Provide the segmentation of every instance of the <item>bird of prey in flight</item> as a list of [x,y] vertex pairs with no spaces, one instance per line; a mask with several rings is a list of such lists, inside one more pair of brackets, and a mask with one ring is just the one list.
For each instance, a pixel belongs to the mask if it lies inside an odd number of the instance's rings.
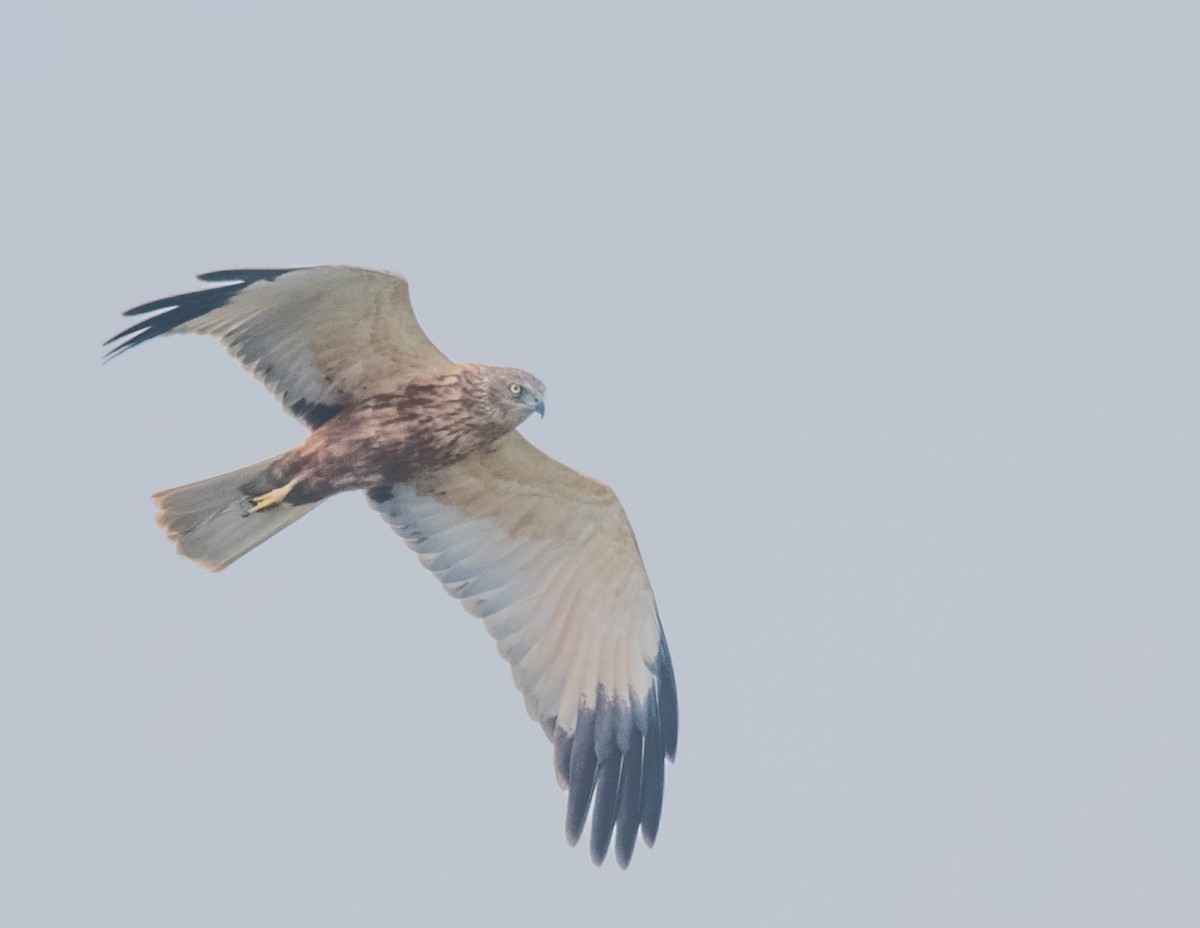
[[148,302],[125,312],[138,321],[108,341],[109,358],[164,333],[214,334],[311,432],[300,445],[269,460],[156,495],[158,522],[182,555],[214,571],[222,569],[338,492],[359,490],[468,612],[483,620],[525,698],[527,709],[552,742],[556,778],[567,793],[566,833],[574,846],[591,811],[591,859],[601,864],[615,835],[615,859],[627,867],[639,832],[652,846],[660,824],[666,759],[674,759],[679,722],[672,664],[648,578],[631,527],[612,490],[541,453],[515,430],[532,412],[543,413],[544,384],[524,370],[452,362],[435,347],[417,323],[403,276],[349,267],[227,270],[200,275],[215,287]]

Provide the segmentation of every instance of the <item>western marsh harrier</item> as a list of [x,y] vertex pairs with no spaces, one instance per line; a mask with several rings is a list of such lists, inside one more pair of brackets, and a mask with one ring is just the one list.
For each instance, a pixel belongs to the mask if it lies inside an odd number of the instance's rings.
[[557,780],[567,791],[567,840],[574,846],[591,811],[591,857],[601,864],[615,833],[615,857],[622,868],[628,865],[639,829],[647,846],[656,838],[662,807],[665,761],[675,756],[678,723],[675,680],[651,587],[625,513],[612,490],[542,454],[514,429],[533,412],[543,413],[544,384],[525,371],[451,362],[429,341],[415,319],[404,277],[349,267],[328,266],[293,269],[225,270],[199,277],[220,286],[149,302],[125,312],[139,321],[109,340],[111,357],[164,333],[211,333],[311,429],[304,443],[274,458],[224,475],[155,494],[159,523],[184,557],[219,571],[338,492],[358,489],[469,613],[482,619],[511,668],[529,712],[551,739]]

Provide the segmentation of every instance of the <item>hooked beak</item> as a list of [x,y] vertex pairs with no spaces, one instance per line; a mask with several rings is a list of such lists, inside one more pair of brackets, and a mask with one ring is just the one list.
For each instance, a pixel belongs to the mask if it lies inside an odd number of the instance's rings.
[[543,401],[539,400],[533,410],[538,413],[540,417],[544,418],[545,410],[545,406]]

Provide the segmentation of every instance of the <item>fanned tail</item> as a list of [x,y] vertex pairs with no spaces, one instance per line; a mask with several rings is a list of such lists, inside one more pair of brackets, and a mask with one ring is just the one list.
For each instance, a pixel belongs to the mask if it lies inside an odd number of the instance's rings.
[[159,508],[157,521],[182,555],[213,571],[221,570],[313,509],[320,501],[295,505],[285,501],[253,512],[247,494],[242,488],[264,473],[278,458],[269,460],[205,480],[160,492],[153,497]]

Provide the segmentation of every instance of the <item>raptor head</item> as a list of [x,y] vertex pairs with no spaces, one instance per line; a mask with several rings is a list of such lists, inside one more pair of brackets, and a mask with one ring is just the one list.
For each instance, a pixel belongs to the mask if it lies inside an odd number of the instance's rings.
[[518,425],[534,412],[544,416],[544,404],[545,386],[538,378],[526,371],[514,368],[488,368],[488,395],[494,406],[504,419],[512,422],[512,427]]

